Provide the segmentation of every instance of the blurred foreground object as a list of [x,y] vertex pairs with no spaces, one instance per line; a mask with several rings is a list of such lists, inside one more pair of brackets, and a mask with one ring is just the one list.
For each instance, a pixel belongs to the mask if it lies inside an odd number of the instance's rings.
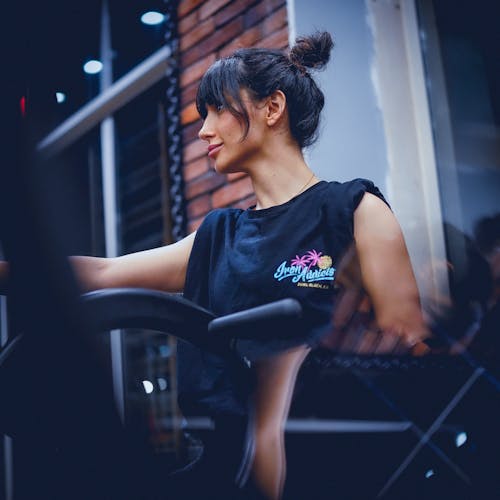
[[426,338],[427,332],[418,332],[402,331],[396,328],[389,328],[382,330],[378,327],[372,303],[363,286],[359,262],[355,247],[351,247],[343,257],[338,269],[337,280],[338,291],[333,308],[332,323],[331,331],[321,339],[321,346],[339,353],[367,355],[397,355],[410,354],[419,356],[428,353],[429,349],[424,342]]

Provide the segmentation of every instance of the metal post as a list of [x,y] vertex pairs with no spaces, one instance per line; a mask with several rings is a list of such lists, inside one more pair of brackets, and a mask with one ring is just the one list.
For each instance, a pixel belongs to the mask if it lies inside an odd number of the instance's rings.
[[[5,500],[13,500],[14,496],[13,463],[13,447],[12,440],[9,436],[4,436],[4,457],[5,489]],[[7,343],[8,339],[7,302],[6,297],[0,295],[0,347],[3,347]]]
[[37,151],[44,158],[50,158],[63,151],[100,123],[103,119],[111,115],[165,77],[172,60],[172,50],[170,46],[164,46],[138,64],[138,65],[111,85],[69,117],[53,130],[37,144]]
[[[102,174],[103,189],[104,223],[106,257],[116,257],[118,253],[118,227],[116,181],[115,137],[114,118],[110,116],[103,120],[100,126]],[[124,422],[125,413],[122,348],[122,336],[120,330],[113,330],[110,334],[111,361],[114,393],[117,408],[121,418]],[[113,76],[112,69],[112,55],[109,10],[107,0],[102,3],[101,28],[101,59],[103,67],[100,77],[100,92],[104,91],[112,85]]]

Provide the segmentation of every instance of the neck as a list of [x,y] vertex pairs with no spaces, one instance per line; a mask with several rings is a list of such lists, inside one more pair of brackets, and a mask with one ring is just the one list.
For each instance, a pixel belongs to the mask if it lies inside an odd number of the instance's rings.
[[256,209],[263,209],[282,204],[288,201],[318,182],[319,180],[307,165],[299,148],[293,146],[289,147],[273,148],[272,152],[269,156],[265,156],[249,168],[248,172],[251,178],[257,202]]

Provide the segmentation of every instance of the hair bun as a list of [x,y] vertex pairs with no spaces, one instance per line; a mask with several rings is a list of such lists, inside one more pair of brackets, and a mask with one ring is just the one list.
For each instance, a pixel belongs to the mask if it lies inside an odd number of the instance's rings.
[[331,51],[334,45],[331,35],[327,32],[317,32],[309,36],[298,37],[290,51],[289,58],[291,62],[302,70],[306,68],[321,69],[329,62]]

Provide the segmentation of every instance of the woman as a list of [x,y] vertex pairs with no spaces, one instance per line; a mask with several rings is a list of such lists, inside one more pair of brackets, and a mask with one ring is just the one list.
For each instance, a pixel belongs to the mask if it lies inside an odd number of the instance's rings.
[[[411,349],[427,335],[421,316],[417,288],[400,228],[393,214],[380,193],[370,181],[358,180],[342,184],[320,181],[305,161],[301,150],[315,141],[324,98],[309,71],[321,68],[328,62],[333,43],[328,32],[299,39],[288,55],[278,51],[263,49],[242,49],[214,64],[203,77],[197,95],[198,110],[204,120],[199,136],[207,145],[207,152],[219,173],[245,172],[252,181],[257,203],[249,210],[231,209],[217,210],[208,215],[198,231],[173,245],[110,259],[72,256],[75,272],[85,290],[113,287],[142,287],[174,292],[184,292],[185,297],[221,315],[287,297],[296,297],[304,307],[304,318],[280,341],[240,342],[239,351],[254,363],[257,382],[255,394],[255,451],[252,473],[257,488],[267,498],[278,499],[282,493],[285,475],[283,424],[289,410],[291,390],[299,367],[310,348],[319,343],[330,322],[332,304],[342,279],[339,264],[352,245],[361,282],[373,305],[379,330],[376,350],[389,353],[396,345]],[[224,362],[183,344],[179,353],[181,396],[181,406],[187,410],[200,407],[214,414],[240,412],[241,408]],[[8,266],[2,264],[0,275],[5,283]]]

